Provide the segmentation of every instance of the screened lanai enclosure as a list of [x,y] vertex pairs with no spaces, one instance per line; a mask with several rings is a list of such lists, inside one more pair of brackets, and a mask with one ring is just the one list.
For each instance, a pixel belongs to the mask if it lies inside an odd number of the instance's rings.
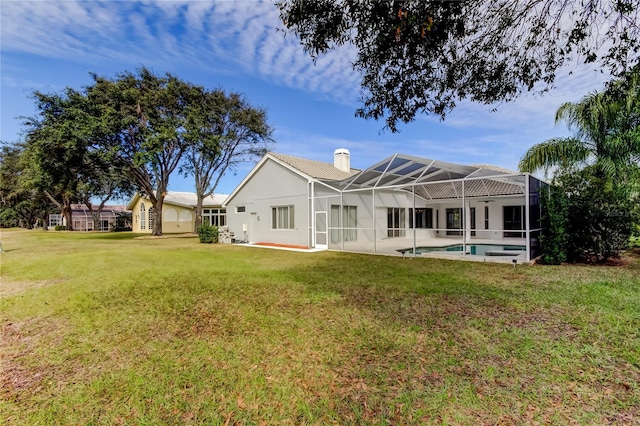
[[314,181],[309,183],[310,222],[309,231],[310,246],[344,251],[408,256],[471,257],[480,260],[531,261],[540,255],[541,214],[540,193],[547,184],[528,174],[511,172],[491,166],[470,166],[396,154],[342,181]]

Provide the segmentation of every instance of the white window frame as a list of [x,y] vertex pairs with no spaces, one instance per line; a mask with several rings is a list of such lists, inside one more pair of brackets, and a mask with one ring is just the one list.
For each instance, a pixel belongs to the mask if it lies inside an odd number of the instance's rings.
[[142,230],[146,230],[146,207],[144,203],[141,203],[140,206],[140,229]]
[[152,205],[148,210],[148,229],[153,229],[153,215],[154,209]]
[[272,206],[272,230],[291,230],[295,229],[295,224],[294,205],[286,205],[284,206]]
[[202,221],[203,225],[212,225],[218,227],[226,226],[226,208],[208,208],[203,210],[202,217]]

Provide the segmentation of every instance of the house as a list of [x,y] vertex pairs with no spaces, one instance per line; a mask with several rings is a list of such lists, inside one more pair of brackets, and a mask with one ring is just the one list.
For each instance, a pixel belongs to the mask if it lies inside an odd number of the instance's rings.
[[[117,218],[122,215],[128,213],[127,207],[122,205],[105,205],[102,210],[98,222],[98,227],[96,230],[91,212],[85,204],[71,204],[73,227],[73,231],[108,231],[115,228]],[[49,214],[49,227],[62,226],[67,226],[64,217],[60,214]],[[96,210],[92,211],[95,215]]]
[[[163,233],[178,233],[195,232],[195,212],[197,201],[196,193],[190,192],[179,192],[169,191],[163,200],[162,225]],[[151,233],[153,228],[153,209],[150,199],[141,195],[140,193],[136,193],[127,206],[132,212],[132,231],[138,233]],[[202,224],[221,226],[226,226],[226,210],[221,206],[228,196],[225,194],[215,194],[203,199]]]
[[350,152],[344,148],[334,151],[334,163],[327,163],[275,153],[267,153],[226,199],[227,224],[235,239],[254,244],[299,247],[401,255],[456,254],[530,261],[540,255],[540,212],[539,191],[546,184],[529,174],[515,172],[488,165],[464,165],[400,154],[396,154],[362,170],[350,168]]

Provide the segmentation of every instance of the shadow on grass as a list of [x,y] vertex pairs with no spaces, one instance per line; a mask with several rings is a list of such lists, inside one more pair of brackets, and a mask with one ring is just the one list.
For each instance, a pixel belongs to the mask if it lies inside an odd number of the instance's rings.
[[123,240],[132,240],[140,236],[147,235],[145,234],[141,234],[130,232],[104,232],[100,233],[94,232],[96,233],[88,233],[85,235],[86,239],[95,240],[112,240],[116,241]]

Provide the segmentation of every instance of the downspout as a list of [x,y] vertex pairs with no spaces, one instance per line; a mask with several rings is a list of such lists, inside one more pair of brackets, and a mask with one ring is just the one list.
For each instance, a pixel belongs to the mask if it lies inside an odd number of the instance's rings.
[[417,257],[416,246],[416,227],[416,200],[415,187],[415,183],[412,184],[413,204],[412,216],[413,232],[413,251],[414,257]]
[[315,230],[315,212],[314,191],[314,181],[310,180],[308,182],[308,196],[310,216],[311,229],[309,230],[311,231],[308,236],[309,248],[315,248],[316,239]]
[[526,251],[527,262],[531,260],[530,234],[530,223],[529,219],[530,199],[530,193],[529,195],[530,188],[529,175],[528,173],[524,175],[525,177],[525,212],[524,216],[525,224]]
[[340,229],[338,235],[340,236],[341,242],[341,250],[344,251],[344,233],[343,212],[344,207],[343,198],[343,193],[344,192],[340,191],[340,204],[339,219]]
[[463,180],[461,181],[462,193],[462,218],[461,218],[463,225],[463,257],[466,253],[467,231],[467,217],[465,201],[465,181]]
[[376,220],[375,199],[375,188],[372,188],[372,203],[373,209],[372,207],[373,227],[373,254],[377,253],[377,249],[376,224]]

